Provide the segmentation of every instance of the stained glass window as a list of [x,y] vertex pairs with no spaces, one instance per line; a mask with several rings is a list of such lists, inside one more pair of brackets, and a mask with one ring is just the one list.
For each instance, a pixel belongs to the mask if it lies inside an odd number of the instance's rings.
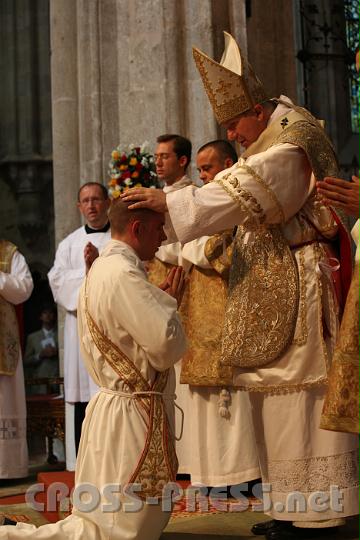
[[355,132],[359,132],[359,79],[355,64],[355,52],[358,48],[359,44],[359,7],[358,0],[344,0],[344,4],[346,25],[347,46],[350,53],[353,53],[353,58],[351,63],[349,63],[349,75],[350,97],[351,110],[352,130]]

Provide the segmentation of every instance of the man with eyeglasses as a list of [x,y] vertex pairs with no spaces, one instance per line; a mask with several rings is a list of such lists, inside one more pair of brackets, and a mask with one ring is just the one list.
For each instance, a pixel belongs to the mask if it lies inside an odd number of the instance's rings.
[[[49,281],[55,301],[66,310],[64,329],[64,383],[67,419],[66,424],[66,454],[67,468],[73,470],[75,466],[75,458],[78,448],[80,439],[82,422],[85,415],[85,410],[88,402],[98,389],[87,372],[80,353],[77,325],[77,303],[79,290],[84,277],[101,250],[110,239],[110,228],[107,213],[110,204],[106,187],[98,182],[88,182],[79,188],[77,207],[84,218],[85,224],[73,232],[60,242],[57,250],[54,264],[48,275]],[[72,427],[74,421],[74,432]]]
[[[186,138],[176,134],[164,134],[157,137],[157,145],[155,155],[156,172],[160,181],[164,182],[163,193],[169,193],[193,184],[192,180],[186,175],[186,170],[191,161],[192,143]],[[183,266],[183,261],[181,255],[181,245],[179,241],[174,243],[160,246],[153,261],[149,265],[149,278],[154,284],[158,285],[163,282],[168,272],[173,265],[179,265]]]

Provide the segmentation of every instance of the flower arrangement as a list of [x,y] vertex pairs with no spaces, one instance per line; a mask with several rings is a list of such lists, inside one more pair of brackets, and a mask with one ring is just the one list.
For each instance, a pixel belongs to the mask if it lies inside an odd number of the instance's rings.
[[119,197],[121,193],[133,187],[144,187],[157,188],[161,187],[157,178],[155,170],[155,160],[148,147],[148,143],[144,142],[141,147],[131,144],[125,147],[119,146],[111,152],[111,159],[109,163],[109,171],[110,179],[108,183],[109,189],[109,197],[114,198]]

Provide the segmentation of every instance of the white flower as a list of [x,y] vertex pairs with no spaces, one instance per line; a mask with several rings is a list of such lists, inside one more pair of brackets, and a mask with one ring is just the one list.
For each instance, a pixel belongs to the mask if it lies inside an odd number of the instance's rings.
[[145,157],[144,156],[141,160],[141,165],[142,165],[147,168],[149,167],[149,163],[147,158]]
[[149,142],[147,141],[143,141],[145,142],[141,145],[140,149],[141,153],[148,153],[149,151]]
[[114,188],[115,191],[121,191],[121,187],[117,184]]
[[125,185],[127,185],[131,184],[132,180],[131,178],[128,178],[124,180]]

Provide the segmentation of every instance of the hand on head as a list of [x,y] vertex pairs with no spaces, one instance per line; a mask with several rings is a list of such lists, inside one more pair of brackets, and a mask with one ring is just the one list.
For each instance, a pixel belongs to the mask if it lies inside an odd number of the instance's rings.
[[147,208],[153,210],[157,212],[164,213],[167,211],[166,199],[166,195],[163,191],[159,189],[147,188],[133,188],[121,194],[121,197],[124,202],[129,202],[133,201],[134,203],[127,207],[131,210],[142,208]]
[[353,175],[351,181],[348,181],[332,177],[325,177],[323,180],[316,183],[317,190],[324,204],[343,209],[349,216],[359,217],[359,178]]

